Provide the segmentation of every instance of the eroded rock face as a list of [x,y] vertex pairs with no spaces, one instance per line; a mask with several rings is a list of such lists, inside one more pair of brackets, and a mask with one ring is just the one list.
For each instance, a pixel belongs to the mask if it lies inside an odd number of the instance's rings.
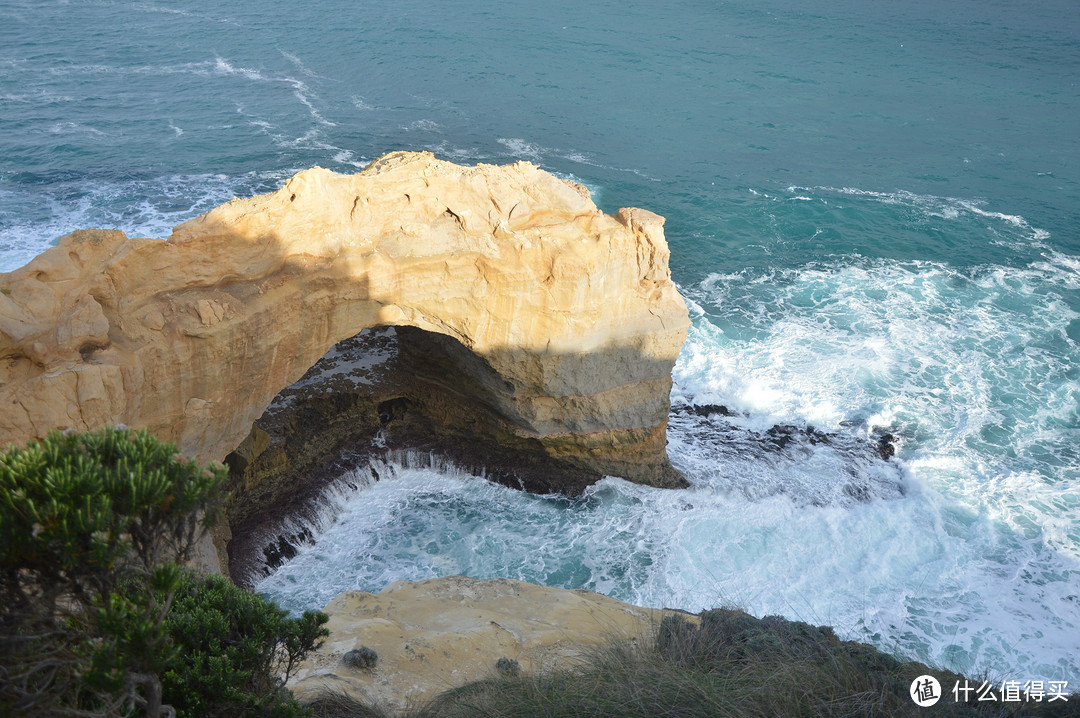
[[[321,690],[340,691],[390,710],[402,710],[411,705],[419,705],[445,691],[478,680],[495,676],[500,658],[516,661],[522,671],[532,673],[573,668],[588,652],[616,641],[635,642],[653,634],[665,611],[636,607],[593,592],[544,587],[508,579],[476,579],[457,576],[416,582],[396,582],[375,595],[354,590],[337,596],[324,610],[330,615],[330,638],[303,663],[289,686],[301,702],[314,698]],[[358,668],[346,664],[345,655],[366,646],[379,656],[372,668]]]
[[584,189],[527,164],[463,167],[434,159],[429,153],[393,153],[351,177],[316,168],[299,173],[275,193],[230,202],[176,228],[167,241],[127,237],[118,231],[87,230],[73,233],[20,269],[0,276],[0,442],[23,442],[57,428],[90,429],[115,422],[148,429],[201,460],[221,460],[233,449],[257,459],[260,438],[251,427],[282,389],[293,384],[335,344],[373,326],[404,326],[416,375],[440,390],[427,415],[510,452],[523,451],[552,462],[550,489],[558,491],[560,470],[579,483],[612,474],[652,485],[673,486],[683,481],[667,462],[665,440],[670,372],[689,323],[685,306],[670,279],[662,218],[641,209],[624,209],[610,217],[597,209]]

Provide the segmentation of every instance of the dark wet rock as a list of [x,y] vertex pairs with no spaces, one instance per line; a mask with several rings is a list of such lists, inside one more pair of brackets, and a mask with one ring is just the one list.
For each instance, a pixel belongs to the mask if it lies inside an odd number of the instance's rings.
[[896,452],[895,444],[897,439],[892,433],[885,433],[877,436],[877,449],[879,454],[883,460],[887,460],[895,456]]
[[268,568],[274,569],[282,565],[296,556],[300,547],[311,542],[313,538],[310,532],[304,529],[288,535],[278,535],[275,541],[263,547],[263,553],[265,557],[265,563]]
[[686,404],[673,407],[669,421],[669,438],[681,447],[673,455],[679,458],[678,467],[692,482],[740,492],[752,501],[778,494],[788,494],[796,503],[814,505],[863,503],[877,499],[895,499],[906,495],[906,482],[902,466],[890,459],[895,456],[897,437],[882,431],[867,431],[865,422],[854,422],[838,431],[823,430],[812,425],[778,424],[762,430],[754,426],[753,417],[732,412],[698,411]]
[[691,414],[703,417],[708,417],[713,415],[728,416],[734,416],[733,412],[723,405],[709,404],[681,404],[672,406],[672,413]]

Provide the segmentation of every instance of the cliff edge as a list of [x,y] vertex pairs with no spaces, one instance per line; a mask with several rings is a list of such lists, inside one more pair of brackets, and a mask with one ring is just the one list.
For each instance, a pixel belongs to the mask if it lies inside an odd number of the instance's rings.
[[90,429],[116,423],[147,428],[201,461],[220,460],[240,448],[241,463],[257,460],[262,447],[251,427],[278,394],[302,377],[332,346],[371,327],[395,326],[408,347],[409,369],[434,389],[402,403],[384,402],[388,415],[407,407],[458,430],[457,437],[523,454],[546,480],[541,490],[575,489],[608,473],[655,486],[679,486],[683,481],[667,461],[665,442],[670,372],[689,323],[685,304],[670,279],[662,218],[641,209],[623,209],[611,217],[596,208],[585,189],[523,162],[505,166],[460,167],[422,152],[386,155],[351,177],[319,168],[302,171],[274,193],[234,200],[175,228],[168,240],[129,238],[119,231],[89,230],[74,232],[21,268],[0,276],[0,444],[25,442],[56,428]]
[[[637,607],[590,591],[545,587],[510,579],[481,579],[453,576],[414,582],[401,581],[390,584],[377,594],[349,590],[333,599],[324,609],[329,615],[330,638],[302,663],[288,686],[302,703],[312,701],[325,691],[342,693],[393,712],[404,712],[408,707],[423,705],[445,691],[496,675],[498,659],[511,659],[525,673],[542,674],[575,669],[592,653],[618,640],[633,644],[652,634],[664,616],[682,612]],[[369,668],[350,667],[343,660],[347,653],[364,648],[376,651],[377,664]]]

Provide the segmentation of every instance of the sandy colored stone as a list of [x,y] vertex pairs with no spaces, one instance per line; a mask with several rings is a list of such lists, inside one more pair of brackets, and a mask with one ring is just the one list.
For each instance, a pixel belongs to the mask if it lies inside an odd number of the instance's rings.
[[232,201],[175,228],[167,241],[127,237],[119,231],[88,230],[72,233],[23,267],[0,277],[0,444],[25,442],[56,428],[90,429],[116,423],[147,428],[202,461],[222,459],[240,445],[277,393],[297,380],[337,342],[376,325],[404,325],[450,337],[474,358],[476,382],[460,392],[490,408],[506,435],[605,472],[656,485],[674,485],[664,443],[671,369],[689,324],[685,305],[670,278],[662,218],[642,209],[624,209],[610,217],[596,208],[585,189],[523,162],[507,166],[461,167],[419,152],[387,155],[351,177],[319,168],[302,171],[274,193]]
[[[376,595],[353,590],[339,595],[326,606],[331,634],[323,646],[303,663],[289,686],[301,701],[314,697],[321,689],[340,691],[395,711],[423,703],[444,690],[496,675],[495,662],[503,657],[519,661],[522,672],[572,669],[587,651],[619,641],[639,641],[653,632],[664,612],[629,605],[594,592],[544,587],[509,579],[476,579],[457,576],[423,581],[393,583]],[[341,662],[344,654],[365,645],[378,653],[378,664],[373,670],[349,668]]]

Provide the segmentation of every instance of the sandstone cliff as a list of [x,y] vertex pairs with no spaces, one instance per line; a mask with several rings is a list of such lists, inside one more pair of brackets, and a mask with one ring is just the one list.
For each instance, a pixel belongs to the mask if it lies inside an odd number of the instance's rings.
[[115,422],[149,429],[201,460],[221,460],[232,451],[240,464],[256,460],[267,442],[251,427],[281,390],[293,384],[334,345],[370,327],[396,325],[409,346],[410,370],[437,390],[415,398],[428,422],[457,426],[458,436],[536,458],[548,490],[560,490],[559,472],[571,475],[570,489],[609,473],[652,485],[680,485],[681,479],[667,461],[665,443],[670,371],[689,325],[685,306],[670,279],[662,218],[641,209],[622,209],[613,217],[598,211],[585,189],[529,165],[460,167],[425,153],[393,153],[351,177],[316,168],[299,173],[275,193],[230,202],[176,228],[166,241],[128,237],[117,231],[88,230],[73,233],[17,271],[0,277],[0,443],[25,441],[55,428],[88,429]]

